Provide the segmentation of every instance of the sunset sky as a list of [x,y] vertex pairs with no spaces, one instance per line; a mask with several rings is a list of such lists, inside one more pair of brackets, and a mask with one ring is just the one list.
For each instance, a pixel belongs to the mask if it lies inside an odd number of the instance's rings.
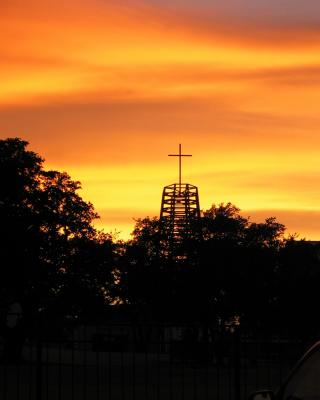
[[208,209],[212,203],[232,202],[254,221],[260,221],[269,216],[275,216],[288,227],[288,231],[313,240],[320,239],[320,0],[136,0],[1,0],[0,10],[0,138],[20,137],[30,142],[30,148],[45,158],[45,168],[66,171],[75,179],[82,182],[81,196],[93,203],[101,218],[96,225],[106,231],[121,230],[120,237],[127,238],[133,227],[133,217],[154,216],[159,215],[162,187],[178,180],[177,160],[166,155],[177,151],[180,142],[184,151],[194,156],[184,160],[183,179],[199,187],[201,209]]

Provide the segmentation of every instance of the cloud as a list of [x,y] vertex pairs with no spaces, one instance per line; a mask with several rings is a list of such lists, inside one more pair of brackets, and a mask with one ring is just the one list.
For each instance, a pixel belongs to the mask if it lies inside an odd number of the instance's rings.
[[310,0],[306,2],[299,0],[229,0],[225,2],[218,0],[186,0],[182,1],[178,0],[148,0],[148,4],[151,3],[159,7],[165,7],[181,11],[188,11],[192,13],[211,13],[222,17],[231,17],[250,22],[257,21],[261,22],[266,21],[274,23],[276,22],[284,24],[297,24],[306,23],[310,25],[311,23],[316,24],[320,22],[320,6],[318,0]]
[[[240,211],[242,215],[249,217],[252,222],[264,222],[266,218],[272,217],[276,217],[278,221],[286,226],[286,234],[297,234],[300,239],[306,238],[308,240],[319,240],[320,212],[316,210],[304,210],[296,209],[292,210],[272,209],[250,210],[244,209]],[[134,218],[142,218],[148,216],[159,216],[151,210],[139,210],[135,209],[129,210],[118,209],[120,210],[108,209],[100,211],[101,219],[96,222],[97,229],[102,229],[106,232],[114,231],[115,230],[120,231],[120,237],[127,239],[129,239],[134,226]]]
[[252,1],[210,2],[212,11],[207,10],[208,3],[182,2],[172,1],[170,7],[164,7],[163,2],[84,0],[61,2],[30,0],[27,7],[22,7],[17,0],[3,2],[1,15],[0,70],[1,79],[0,106],[0,137],[19,136],[30,141],[32,148],[46,158],[48,166],[69,171],[74,178],[83,181],[83,195],[97,205],[98,210],[112,210],[105,219],[123,224],[131,224],[131,216],[139,215],[142,203],[153,214],[158,213],[161,188],[176,179],[176,163],[167,159],[167,154],[175,150],[179,142],[195,157],[183,167],[185,175],[201,188],[201,201],[205,204],[218,200],[236,202],[241,208],[278,209],[286,206],[291,209],[316,208],[318,200],[317,183],[320,111],[318,99],[320,70],[319,27],[308,15],[320,4],[311,2],[304,6],[300,17],[296,15],[297,0],[292,0],[290,10],[285,14],[287,2],[272,3]]
[[[42,103],[50,100],[52,96],[60,97],[76,94],[80,96],[85,93],[100,91],[116,99],[140,98],[149,99],[202,95],[239,90],[251,79],[259,79],[258,72],[271,75],[281,70],[286,74],[289,68],[305,68],[306,73],[312,73],[313,83],[317,80],[315,67],[320,64],[318,29],[280,27],[268,29],[240,25],[205,13],[191,15],[183,12],[168,11],[158,6],[153,7],[133,2],[104,2],[72,1],[62,6],[46,1],[31,0],[28,8],[18,7],[16,2],[6,3],[0,18],[1,22],[2,37],[7,37],[0,44],[2,87],[0,95],[0,104]],[[282,77],[284,83],[292,83],[294,79]],[[301,83],[308,81],[307,76]]]
[[265,218],[273,216],[277,218],[278,221],[286,226],[288,234],[298,234],[300,239],[305,238],[308,240],[319,240],[320,211],[316,210],[303,210],[297,209],[291,210],[267,209],[262,210],[243,210],[242,213],[244,215],[249,215],[251,221],[256,222],[261,222],[265,220]]

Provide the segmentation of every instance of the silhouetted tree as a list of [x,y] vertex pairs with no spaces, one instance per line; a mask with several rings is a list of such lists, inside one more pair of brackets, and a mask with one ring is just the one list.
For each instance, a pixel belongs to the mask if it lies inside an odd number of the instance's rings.
[[277,323],[285,329],[292,335],[303,336],[307,336],[311,333],[319,335],[320,320],[318,316],[317,307],[320,300],[320,294],[319,290],[320,282],[320,247],[319,243],[314,243],[303,240],[296,240],[292,237],[285,241],[285,245],[281,249],[279,259],[279,265],[276,272],[276,280],[277,288],[276,295],[274,299],[275,307],[273,318]]
[[257,320],[269,309],[270,298],[274,297],[274,274],[278,264],[278,251],[284,243],[284,236],[285,227],[273,218],[267,218],[264,223],[254,223],[240,215],[240,210],[230,203],[217,205],[213,205],[210,209],[204,212],[203,223],[204,241],[201,256],[200,268],[204,284],[200,294],[203,298],[203,303],[210,307],[224,320],[236,315],[242,316],[244,319]]
[[[270,304],[274,298],[276,289],[276,279],[275,275],[279,262],[279,251],[285,244],[284,237],[285,227],[273,218],[268,218],[262,223],[253,223],[247,218],[240,215],[240,210],[230,203],[213,206],[208,210],[204,211],[201,219],[202,239],[192,237],[187,245],[186,259],[171,260],[160,251],[162,238],[158,218],[137,220],[132,239],[126,246],[126,261],[121,283],[127,290],[127,301],[132,304],[143,303],[153,306],[158,303],[182,316],[184,314],[190,318],[207,319],[215,315],[223,320],[239,315],[245,320],[257,320],[270,309]],[[197,254],[198,262],[194,262],[194,254]]]
[[154,317],[156,312],[157,317],[168,312],[170,304],[172,305],[171,296],[172,274],[170,276],[170,270],[168,261],[164,256],[162,245],[162,234],[160,228],[159,219],[147,217],[143,219],[137,219],[135,225],[132,235],[132,239],[127,242],[124,247],[124,252],[121,261],[121,285],[122,295],[125,302],[134,306],[137,311],[145,314],[146,319],[152,312]]
[[218,206],[213,205],[210,209],[203,211],[202,225],[203,237],[205,241],[210,240],[227,240],[231,242],[239,243],[243,241],[245,231],[249,224],[249,220],[239,215],[240,209],[230,203],[224,204],[223,203]]
[[62,313],[68,312],[72,315],[78,315],[82,313],[89,315],[93,313],[103,313],[107,304],[112,304],[117,302],[119,295],[115,266],[115,246],[110,235],[101,233],[96,235],[94,239],[89,237],[73,238],[71,241],[71,254],[67,257],[65,266],[61,268],[56,275],[56,285],[50,290],[54,290],[55,294],[52,298],[53,304],[48,304],[49,308],[53,306],[54,311],[58,310]]
[[[48,303],[54,303],[68,286],[71,288],[77,273],[83,287],[87,283],[87,291],[96,291],[96,295],[106,289],[107,282],[112,286],[112,238],[97,232],[91,223],[98,217],[91,203],[85,202],[79,195],[80,183],[71,179],[67,173],[55,171],[44,171],[43,166],[43,159],[34,152],[27,150],[27,142],[18,138],[10,138],[5,140],[0,140],[0,207],[1,229],[0,239],[1,253],[1,288],[8,290],[14,290],[24,294],[36,304],[44,306]],[[77,303],[81,296],[75,296],[72,301]],[[106,294],[104,301],[111,300]]]

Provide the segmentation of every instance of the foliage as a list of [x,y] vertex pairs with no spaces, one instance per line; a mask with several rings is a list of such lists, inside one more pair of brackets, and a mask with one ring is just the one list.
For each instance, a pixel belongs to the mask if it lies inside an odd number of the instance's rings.
[[[298,315],[301,320],[312,320],[313,304],[319,300],[316,287],[320,282],[318,247],[307,242],[285,237],[285,226],[272,217],[267,218],[264,222],[256,223],[242,216],[239,209],[230,203],[211,206],[209,210],[203,211],[201,220],[202,240],[188,242],[186,258],[175,260],[160,252],[162,237],[158,218],[148,218],[137,220],[132,240],[127,243],[122,273],[122,294],[128,303],[138,306],[142,304],[158,314],[160,309],[165,310],[167,318],[179,318],[208,321],[215,318],[225,322],[236,315],[241,317],[242,323],[254,327],[260,326],[266,328],[275,325],[290,326],[289,322],[296,324]],[[303,311],[298,312],[299,307],[303,306]],[[198,255],[194,264],[194,254]]]
[[[98,297],[104,290],[109,291],[108,285],[112,286],[113,250],[111,237],[97,232],[93,226],[93,221],[98,217],[91,203],[85,202],[78,193],[81,187],[79,182],[73,181],[67,173],[55,171],[44,171],[43,166],[43,159],[34,152],[27,150],[28,143],[18,138],[0,140],[0,174],[1,178],[0,193],[0,215],[2,223],[0,242],[2,258],[1,279],[2,288],[25,296],[39,306],[46,307],[50,304],[57,304],[63,293],[70,292],[68,299],[69,303],[76,303],[81,299],[83,304],[87,299],[90,305],[88,293],[95,293],[92,297]],[[110,293],[105,296],[99,296],[102,302],[110,301]],[[71,290],[77,281],[77,292]]]
[[292,331],[311,332],[318,324],[314,306],[319,302],[320,267],[319,263],[320,245],[293,237],[285,237],[285,227],[272,216],[259,224],[241,215],[239,208],[230,203],[215,205],[203,212],[200,221],[194,230],[196,234],[192,235],[182,243],[183,257],[170,257],[165,230],[157,218],[137,219],[131,240],[127,242],[116,242],[112,236],[96,231],[92,222],[98,217],[92,204],[83,200],[79,194],[80,184],[64,172],[44,170],[42,157],[26,148],[28,143],[18,138],[0,140],[0,216],[1,220],[0,241],[1,262],[0,277],[0,288],[2,292],[13,292],[22,294],[32,307],[72,314],[102,310],[109,304],[126,304],[138,311],[145,318],[169,320],[200,320],[206,322],[214,320],[228,321],[236,316],[240,317],[243,324],[266,329],[276,324]]

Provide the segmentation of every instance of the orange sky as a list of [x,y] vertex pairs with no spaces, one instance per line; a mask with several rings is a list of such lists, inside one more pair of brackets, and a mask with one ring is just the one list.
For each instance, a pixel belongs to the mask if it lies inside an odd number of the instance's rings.
[[184,178],[199,187],[201,208],[209,208],[211,204],[230,201],[257,220],[276,215],[288,228],[291,233],[298,232],[300,236],[320,241],[320,137],[318,131],[320,115],[320,21],[315,20],[317,4],[305,5],[300,18],[296,8],[299,0],[292,0],[290,10],[276,8],[276,3],[257,0],[231,1],[233,8],[223,7],[220,2],[202,0],[181,2],[147,1],[70,0],[66,1],[28,0],[28,8],[22,0],[2,0],[0,17],[0,138],[17,136],[30,141],[30,147],[46,159],[45,167],[65,170],[83,185],[82,196],[93,203],[101,216],[98,226],[108,231],[117,229],[126,239],[133,226],[133,217],[153,216],[159,213],[162,187],[177,180],[177,160],[166,157],[182,144],[185,151],[195,156],[185,161]]

